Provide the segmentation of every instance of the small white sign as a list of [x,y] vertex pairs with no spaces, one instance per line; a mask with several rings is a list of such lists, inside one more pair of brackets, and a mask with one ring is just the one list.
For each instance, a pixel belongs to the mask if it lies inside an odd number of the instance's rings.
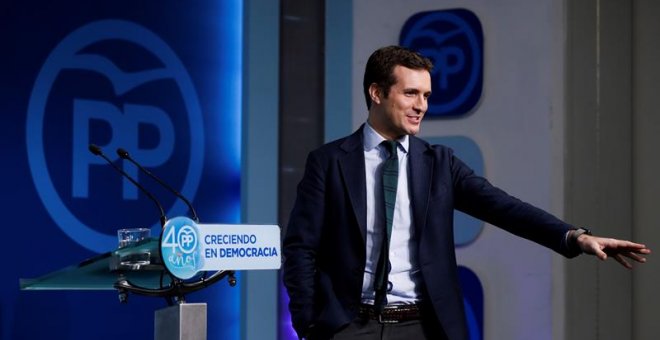
[[280,228],[276,225],[242,225],[220,224],[198,224],[199,240],[201,247],[202,271],[234,270],[279,269],[281,265]]

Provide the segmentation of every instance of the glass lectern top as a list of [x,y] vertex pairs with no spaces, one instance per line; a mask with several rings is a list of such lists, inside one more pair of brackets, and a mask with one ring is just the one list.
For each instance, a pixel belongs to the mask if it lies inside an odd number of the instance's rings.
[[[90,258],[81,262],[47,274],[37,278],[27,279],[20,279],[20,290],[115,290],[114,284],[120,280],[127,280],[136,285],[151,289],[157,289],[170,283],[170,279],[166,274],[160,258],[159,243],[158,238],[149,238],[137,244],[125,247]],[[133,258],[139,258],[139,262],[131,262]]]

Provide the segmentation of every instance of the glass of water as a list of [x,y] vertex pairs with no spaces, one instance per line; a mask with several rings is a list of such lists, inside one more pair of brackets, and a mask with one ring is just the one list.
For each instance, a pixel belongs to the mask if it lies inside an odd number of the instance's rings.
[[122,248],[134,245],[143,240],[150,237],[150,229],[146,228],[127,228],[123,229],[118,229],[118,248]]
[[[150,237],[150,228],[125,228],[118,230],[118,248],[124,248],[136,245],[139,242]],[[121,265],[128,265],[133,266],[146,265],[150,263],[150,252],[146,250],[137,249],[121,254],[119,260]]]

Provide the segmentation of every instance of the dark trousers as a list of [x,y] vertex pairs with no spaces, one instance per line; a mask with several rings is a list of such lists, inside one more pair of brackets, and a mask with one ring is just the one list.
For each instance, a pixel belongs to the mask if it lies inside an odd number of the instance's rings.
[[312,333],[307,339],[310,340],[446,340],[447,338],[442,328],[436,319],[428,319],[410,320],[392,324],[384,323],[371,319],[366,319],[358,317],[345,327],[333,334]]

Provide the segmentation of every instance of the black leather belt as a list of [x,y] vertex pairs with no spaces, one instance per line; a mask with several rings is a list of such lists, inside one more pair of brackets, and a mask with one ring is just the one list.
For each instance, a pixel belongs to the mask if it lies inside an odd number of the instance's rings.
[[421,318],[420,306],[417,304],[391,305],[386,306],[380,313],[373,305],[364,304],[360,305],[359,314],[360,317],[366,319],[376,320],[380,323],[389,324],[412,320],[417,320]]

